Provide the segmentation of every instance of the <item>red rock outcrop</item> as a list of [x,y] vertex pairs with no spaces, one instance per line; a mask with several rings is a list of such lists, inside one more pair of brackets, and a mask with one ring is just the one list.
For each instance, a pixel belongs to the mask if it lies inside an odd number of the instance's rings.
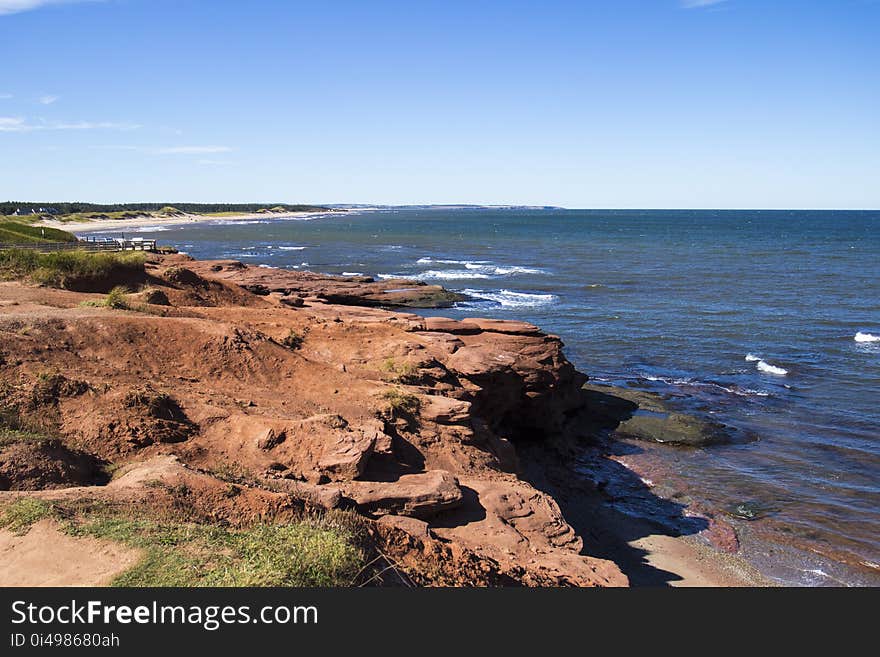
[[[388,297],[388,290],[423,286],[379,283],[244,266],[227,261],[201,262],[172,257],[148,263],[149,283],[169,305],[145,304],[134,311],[81,307],[82,294],[0,282],[0,350],[8,362],[0,376],[0,401],[26,419],[51,408],[54,426],[68,447],[133,469],[107,487],[70,489],[70,494],[133,495],[147,475],[133,475],[151,467],[162,481],[185,477],[200,509],[216,503],[222,517],[259,515],[261,503],[277,512],[291,497],[326,507],[353,507],[377,522],[377,535],[393,540],[401,562],[409,561],[414,550],[430,561],[452,550],[460,567],[473,575],[473,583],[518,583],[540,585],[626,585],[626,578],[613,563],[584,554],[584,544],[564,519],[556,501],[518,476],[517,441],[556,441],[575,430],[585,378],[565,358],[560,340],[527,323],[495,320],[427,318],[369,307]],[[26,407],[22,393],[47,369],[85,383],[86,390]],[[247,489],[248,495],[223,498],[230,481]],[[446,565],[441,583],[460,583]],[[292,297],[304,300],[302,306],[283,302]]]

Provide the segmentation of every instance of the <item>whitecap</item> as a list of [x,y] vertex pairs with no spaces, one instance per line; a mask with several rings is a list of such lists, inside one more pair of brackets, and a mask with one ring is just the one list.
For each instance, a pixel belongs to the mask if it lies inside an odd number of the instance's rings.
[[494,273],[498,275],[521,274],[542,274],[546,273],[545,270],[520,266],[511,266],[507,267],[499,266],[494,269]]
[[784,376],[788,374],[788,371],[785,369],[768,363],[763,360],[759,360],[757,363],[757,369],[762,372],[779,376]]
[[480,260],[469,260],[447,259],[437,259],[430,257],[422,257],[417,260],[415,264],[433,264],[431,263],[441,264],[472,265],[479,266],[492,264],[490,261]]
[[299,251],[304,250],[308,247],[304,246],[280,246],[278,247],[280,250]]
[[489,274],[465,270],[429,270],[410,278],[417,280],[430,280],[434,279],[445,280],[486,279],[490,278]]
[[479,271],[484,274],[498,276],[505,276],[513,274],[543,274],[548,273],[544,270],[538,268],[515,265],[498,265],[490,261],[479,260],[438,259],[430,257],[422,257],[417,260],[415,264],[426,265],[462,265],[466,269],[475,271]]
[[862,343],[867,343],[880,342],[880,336],[876,336],[872,334],[868,333],[864,333],[860,331],[856,333],[854,337],[854,341]]
[[342,272],[342,276],[361,276],[364,274],[361,272]]
[[161,226],[140,226],[140,227],[125,229],[124,228],[125,232],[143,233],[150,232],[164,232],[170,230],[169,228]]
[[664,377],[640,373],[639,376],[643,379],[650,382],[661,382],[670,385],[681,386],[704,387],[716,388],[730,394],[742,397],[768,397],[772,394],[766,391],[735,387],[726,386],[712,381],[702,381],[691,378],[684,378]]
[[466,289],[462,292],[467,295],[475,298],[494,302],[499,304],[503,307],[531,307],[547,305],[553,303],[558,300],[558,296],[551,294],[541,294],[517,292],[504,289],[494,292],[472,289]]
[[757,370],[769,374],[780,376],[784,376],[788,374],[787,370],[783,368],[767,362],[760,357],[748,352],[745,358],[746,361],[751,362],[755,362]]

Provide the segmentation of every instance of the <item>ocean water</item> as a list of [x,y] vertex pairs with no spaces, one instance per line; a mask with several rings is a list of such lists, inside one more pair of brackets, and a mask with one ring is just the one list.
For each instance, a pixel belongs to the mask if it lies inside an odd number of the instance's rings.
[[694,450],[642,444],[635,459],[662,473],[662,491],[727,518],[739,531],[744,553],[761,571],[781,582],[814,585],[880,585],[880,212],[748,211],[598,211],[463,208],[459,209],[399,209],[330,215],[306,221],[267,220],[142,229],[143,237],[155,237],[201,258],[236,258],[245,262],[333,273],[416,278],[467,293],[471,300],[432,314],[523,319],[563,337],[569,359],[594,379],[670,394],[681,409],[707,416],[755,436],[753,441]]

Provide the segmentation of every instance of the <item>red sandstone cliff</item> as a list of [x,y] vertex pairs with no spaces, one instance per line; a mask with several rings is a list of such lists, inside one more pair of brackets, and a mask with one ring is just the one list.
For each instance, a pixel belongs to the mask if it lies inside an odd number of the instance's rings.
[[[297,274],[223,261],[193,261],[174,255],[149,262],[142,282],[150,288],[132,298],[146,302],[138,312],[79,306],[89,294],[0,282],[0,403],[24,416],[42,421],[62,438],[57,445],[19,446],[0,455],[0,497],[37,489],[41,496],[92,499],[112,498],[159,505],[171,503],[148,482],[187,486],[193,508],[233,524],[282,515],[303,505],[355,508],[371,520],[376,541],[421,583],[565,585],[626,585],[626,578],[612,562],[588,556],[554,500],[519,476],[517,442],[564,444],[581,426],[583,377],[565,358],[560,340],[526,323],[479,319],[456,321],[372,308],[391,291],[412,286],[414,293],[391,292],[397,302],[418,304],[444,293],[434,288]],[[93,464],[102,461],[122,466],[122,476],[103,482]],[[245,493],[232,497],[222,495],[233,476]],[[428,562],[440,576],[426,575]]]

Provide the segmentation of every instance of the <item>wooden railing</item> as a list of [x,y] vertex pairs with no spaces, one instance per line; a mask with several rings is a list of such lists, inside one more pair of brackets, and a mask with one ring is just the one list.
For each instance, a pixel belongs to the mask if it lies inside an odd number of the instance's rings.
[[0,243],[0,250],[13,249],[20,249],[47,252],[78,250],[97,251],[157,251],[156,240],[134,240],[116,239],[114,240],[79,240],[75,242],[18,243]]

